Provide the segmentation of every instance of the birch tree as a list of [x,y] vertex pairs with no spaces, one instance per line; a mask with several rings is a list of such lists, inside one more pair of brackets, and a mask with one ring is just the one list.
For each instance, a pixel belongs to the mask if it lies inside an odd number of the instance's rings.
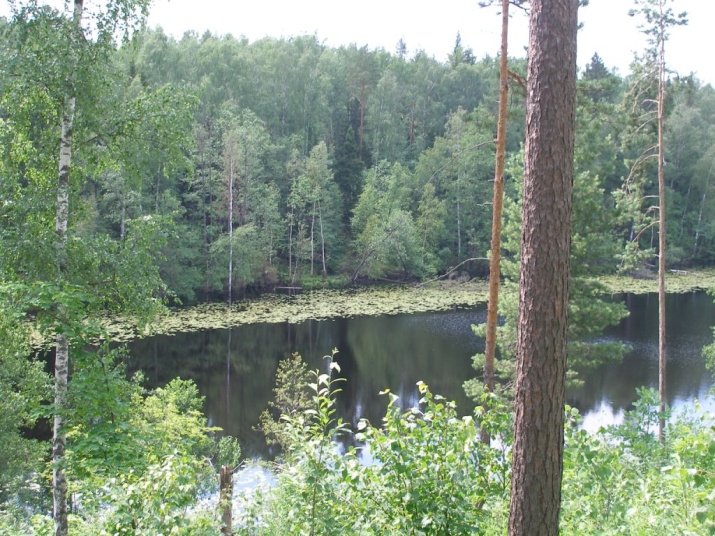
[[[52,243],[53,270],[38,272],[31,254],[16,259],[24,265],[15,269],[26,278],[42,278],[25,284],[22,292],[30,307],[40,310],[38,322],[46,334],[54,333],[55,354],[52,457],[53,465],[53,514],[56,536],[68,535],[67,506],[68,485],[64,469],[70,352],[73,344],[84,344],[87,333],[86,322],[90,310],[107,307],[121,307],[160,286],[157,269],[141,253],[148,245],[141,235],[127,230],[124,243],[114,243],[103,238],[92,239],[86,244],[72,234],[72,215],[73,181],[82,174],[75,155],[78,146],[89,147],[95,139],[114,136],[131,128],[132,121],[125,117],[108,122],[118,127],[111,132],[98,131],[103,122],[97,119],[108,111],[101,109],[99,93],[106,86],[109,61],[117,35],[127,35],[147,13],[148,0],[114,0],[102,9],[84,5],[83,0],[73,0],[63,13],[36,2],[28,2],[14,6],[10,28],[13,51],[6,66],[12,80],[4,87],[6,99],[12,97],[23,101],[29,87],[36,88],[32,95],[45,107],[54,111],[59,123],[47,125],[48,136],[27,129],[11,106],[6,108],[9,127],[16,135],[35,142],[35,156],[27,160],[14,154],[6,155],[6,166],[24,198],[20,198],[25,206],[54,189],[54,236]],[[29,218],[41,224],[35,228],[42,233],[42,210],[35,213],[18,211],[12,218]],[[103,286],[106,271],[111,272],[121,288]],[[55,188],[50,187],[48,163],[56,162]],[[83,139],[78,143],[76,128],[78,114],[82,120]],[[148,285],[133,289],[131,281],[144,276]],[[94,250],[94,259],[80,256]],[[33,152],[25,145],[23,155],[29,155]],[[96,295],[95,285],[102,289],[102,296]],[[35,239],[50,238],[40,233]],[[130,257],[123,255],[133,247]],[[43,250],[40,242],[36,254]]]

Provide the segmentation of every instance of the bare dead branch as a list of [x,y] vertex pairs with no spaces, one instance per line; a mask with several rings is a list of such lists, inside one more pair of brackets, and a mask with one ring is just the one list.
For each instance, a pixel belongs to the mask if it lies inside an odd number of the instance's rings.
[[449,276],[452,273],[466,263],[479,260],[483,260],[485,261],[490,260],[487,258],[469,258],[459,264],[441,276],[438,277],[431,280],[426,281],[417,285],[418,289],[425,285],[439,280]]

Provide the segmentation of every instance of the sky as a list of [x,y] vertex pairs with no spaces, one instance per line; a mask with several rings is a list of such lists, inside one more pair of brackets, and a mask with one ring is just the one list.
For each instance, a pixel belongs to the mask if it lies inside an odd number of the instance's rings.
[[[359,0],[350,2],[337,0],[155,0],[149,18],[150,27],[160,26],[169,34],[179,39],[186,31],[244,36],[252,42],[267,36],[277,38],[316,34],[319,40],[329,46],[338,46],[353,43],[394,52],[398,41],[404,40],[410,54],[422,49],[440,61],[445,61],[455,42],[456,34],[460,33],[463,46],[470,47],[477,58],[498,53],[501,21],[497,8],[478,8],[478,0]],[[619,75],[627,75],[635,52],[642,52],[646,46],[645,37],[638,30],[639,19],[628,17],[628,11],[633,5],[632,0],[590,0],[589,6],[579,9],[579,19],[583,26],[578,38],[578,65],[582,70],[594,54],[598,53],[608,68],[615,70]],[[688,26],[672,28],[666,51],[666,61],[670,69],[683,76],[694,72],[701,81],[715,85],[715,63],[709,55],[715,43],[711,23],[715,18],[715,0],[672,0],[675,12],[688,11]],[[528,23],[526,14],[512,7],[509,35],[511,56],[523,56],[528,40]],[[8,15],[7,0],[0,4],[0,15]],[[49,0],[54,4],[62,0]]]
[[[150,26],[160,26],[168,33],[178,38],[187,30],[244,36],[253,41],[266,36],[281,37],[314,34],[327,45],[334,46],[353,43],[394,52],[398,41],[402,38],[411,54],[421,48],[443,62],[454,46],[457,31],[461,36],[463,45],[471,48],[477,58],[498,53],[501,19],[498,8],[480,8],[477,0],[363,0],[349,2],[337,0],[156,0],[149,19]],[[645,37],[638,30],[639,21],[627,15],[633,4],[631,0],[590,0],[590,5],[579,10],[579,19],[584,25],[578,36],[578,66],[583,69],[596,51],[608,66],[622,76],[628,73],[634,52],[641,52],[646,46]],[[671,68],[683,76],[694,72],[701,81],[715,85],[715,63],[709,55],[714,43],[712,23],[715,18],[715,0],[674,0],[673,7],[676,12],[688,11],[688,26],[672,29],[666,52],[666,61]],[[512,7],[509,35],[511,56],[523,56],[528,40],[528,21],[524,13]]]

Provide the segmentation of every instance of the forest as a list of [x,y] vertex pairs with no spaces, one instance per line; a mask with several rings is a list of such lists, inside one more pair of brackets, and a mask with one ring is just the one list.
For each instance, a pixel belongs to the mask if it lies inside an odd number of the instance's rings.
[[[419,51],[409,56],[402,40],[390,51],[355,45],[329,48],[315,36],[257,40],[188,32],[178,40],[144,24],[149,0],[110,0],[104,8],[74,0],[74,11],[62,12],[35,1],[13,3],[13,13],[0,26],[0,534],[31,534],[209,534],[231,534],[230,500],[221,495],[215,508],[218,469],[242,465],[238,443],[207,423],[196,385],[179,379],[155,390],[145,390],[141,373],[128,379],[122,360],[126,350],[108,340],[103,317],[122,316],[142,328],[167,307],[227,301],[276,291],[448,279],[458,282],[488,279],[500,82],[500,57],[478,56],[457,37],[446,62]],[[467,381],[466,390],[481,403],[474,416],[459,417],[454,406],[420,384],[421,408],[403,414],[388,391],[384,428],[362,421],[353,429],[335,417],[338,364],[330,359],[327,374],[310,374],[299,360],[277,377],[275,413],[285,418],[261,423],[285,452],[271,490],[259,490],[234,516],[235,534],[504,534],[509,505],[513,413],[510,370],[500,370],[504,393]],[[715,90],[692,74],[667,71],[659,88],[657,49],[634,56],[630,74],[619,76],[596,54],[574,80],[573,192],[565,277],[571,281],[568,357],[577,363],[623,355],[619,345],[590,343],[627,313],[603,297],[599,277],[616,274],[653,279],[661,259],[672,272],[715,265]],[[567,408],[562,525],[564,533],[595,534],[605,527],[612,533],[669,534],[676,524],[687,534],[713,534],[713,427],[704,418],[671,422],[666,441],[652,436],[653,425],[666,418],[653,393],[645,391],[622,427],[592,435],[578,429],[579,412]],[[526,205],[529,59],[509,57],[501,276],[507,289],[518,285],[522,236],[522,202]],[[502,356],[516,355],[517,291],[505,297],[498,345]],[[665,147],[666,209],[659,202],[659,144]],[[369,444],[375,465],[361,464],[355,444]],[[336,453],[335,437],[348,437],[346,453]],[[474,419],[496,442],[480,441]],[[54,385],[45,360],[54,360]]]
[[[187,35],[177,41],[156,29],[140,31],[109,55],[93,99],[90,118],[78,108],[74,137],[83,140],[73,155],[80,170],[71,185],[74,227],[84,233],[121,241],[136,222],[152,218],[172,226],[155,248],[168,297],[186,304],[227,298],[229,250],[233,249],[232,281],[236,292],[270,290],[277,286],[318,285],[320,280],[341,284],[367,279],[405,281],[440,275],[457,266],[460,277],[485,276],[491,229],[491,200],[498,91],[498,61],[491,57],[477,58],[457,40],[447,64],[421,53],[407,59],[398,45],[396,53],[354,46],[330,49],[311,36],[253,42],[229,36]],[[595,55],[578,80],[575,224],[582,243],[592,275],[630,268],[623,252],[637,246],[642,268],[653,264],[658,231],[652,225],[657,165],[648,152],[657,138],[656,125],[648,119],[657,87],[642,80],[649,58],[634,58],[632,75],[618,77]],[[713,88],[688,75],[673,73],[668,80],[666,111],[668,267],[708,266],[714,260],[713,196],[715,100]],[[6,81],[3,89],[5,169],[20,174],[30,164],[47,170],[57,166],[55,153],[23,150],[41,131],[49,136],[56,121],[57,103],[34,77],[51,74],[44,62],[51,62],[8,28],[4,29],[5,50],[19,50],[6,69],[33,69]],[[507,146],[506,203],[518,203],[524,126],[525,59],[512,59]],[[518,216],[506,210],[505,234]],[[518,235],[504,253],[513,257]],[[17,209],[10,217],[23,218]]]

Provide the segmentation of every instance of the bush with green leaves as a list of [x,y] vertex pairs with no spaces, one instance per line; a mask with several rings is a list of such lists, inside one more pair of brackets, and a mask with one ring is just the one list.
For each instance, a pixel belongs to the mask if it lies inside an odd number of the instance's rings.
[[[71,389],[67,428],[68,448],[65,460],[73,506],[70,521],[71,533],[77,535],[156,535],[160,534],[213,535],[218,533],[221,524],[215,511],[215,501],[208,500],[217,489],[217,463],[238,466],[240,449],[235,438],[226,437],[216,440],[211,435],[220,429],[208,427],[202,409],[203,401],[194,382],[177,379],[147,393],[141,386],[141,374],[129,381],[121,364],[122,348],[105,348],[95,352],[79,354]],[[22,508],[11,508],[8,502],[0,510],[0,534],[51,534],[52,522],[48,515],[39,514],[27,520],[29,514],[39,510],[29,502]]]
[[[362,419],[354,433],[335,416],[336,380],[331,376],[340,369],[331,357],[327,373],[313,372],[313,407],[287,415],[280,421],[288,447],[283,458],[272,467],[275,477],[273,485],[259,490],[245,502],[237,533],[243,535],[421,535],[472,534],[499,535],[506,533],[510,490],[510,413],[494,394],[483,400],[473,416],[460,418],[454,404],[433,393],[421,382],[419,407],[402,409],[396,396],[388,391],[387,413],[379,428]],[[643,389],[622,424],[591,433],[581,428],[578,410],[566,407],[567,420],[561,525],[563,535],[627,534],[632,535],[715,535],[715,428],[712,417],[696,410],[695,416],[670,416],[664,446],[654,434],[659,418],[657,392]],[[493,440],[491,447],[480,442],[475,421],[488,429]]]
[[[466,534],[485,533],[496,516],[504,512],[509,480],[508,443],[509,420],[504,408],[493,403],[489,414],[480,409],[479,419],[503,440],[499,446],[489,447],[480,442],[472,417],[459,418],[454,404],[430,392],[424,383],[417,385],[421,394],[420,407],[402,411],[395,395],[386,391],[388,406],[382,426],[376,427],[364,420],[360,421],[357,434],[335,416],[335,397],[340,391],[332,374],[341,370],[331,356],[327,373],[314,372],[314,381],[310,385],[313,395],[313,408],[282,417],[283,437],[288,438],[283,459],[274,466],[276,478],[275,486],[257,493],[254,501],[244,510],[237,533],[246,535],[351,534],[377,535],[432,534]],[[341,449],[338,438],[345,444],[360,445]]]
[[567,412],[570,423],[566,435],[562,513],[562,534],[641,535],[715,535],[715,422],[698,407],[691,415],[679,415],[669,420],[664,444],[660,443],[655,434],[659,417],[658,393],[654,390],[642,389],[632,411],[627,412],[623,423],[592,434],[578,427],[580,418],[574,409]]
[[131,470],[141,475],[149,466],[160,462],[172,453],[207,456],[213,446],[209,434],[219,429],[208,427],[202,410],[203,402],[194,383],[189,380],[174,379],[165,386],[146,393],[141,384],[143,379],[141,373],[130,380],[126,380],[126,372],[119,359],[124,355],[124,349],[105,349],[95,352],[82,354],[77,357],[77,366],[70,389],[70,410],[67,429],[68,445],[66,464],[69,477],[76,483],[75,488],[95,489],[106,479]]

